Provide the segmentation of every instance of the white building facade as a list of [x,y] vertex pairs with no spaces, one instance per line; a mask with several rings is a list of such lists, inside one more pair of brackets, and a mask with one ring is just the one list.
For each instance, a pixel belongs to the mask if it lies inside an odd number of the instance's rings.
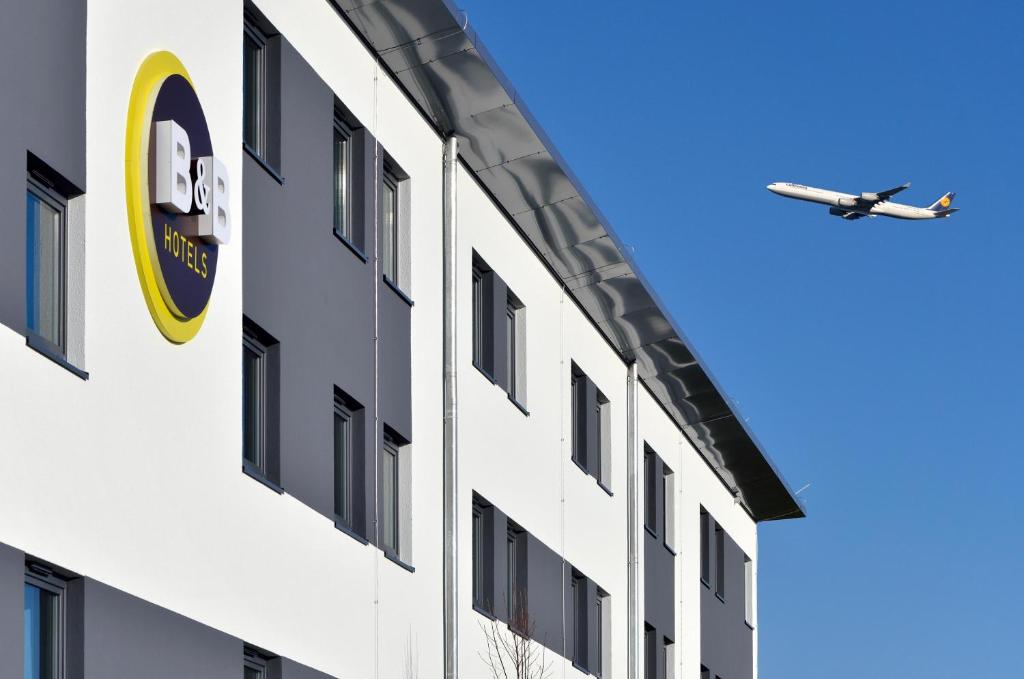
[[32,679],[171,678],[490,678],[494,641],[528,639],[552,677],[751,679],[757,676],[757,522],[802,517],[803,510],[634,265],[607,223],[484,49],[465,17],[446,0],[183,0],[172,7],[155,0],[42,0],[7,4],[0,32],[0,82],[6,103],[0,133],[0,201],[6,208],[0,282],[0,676]]

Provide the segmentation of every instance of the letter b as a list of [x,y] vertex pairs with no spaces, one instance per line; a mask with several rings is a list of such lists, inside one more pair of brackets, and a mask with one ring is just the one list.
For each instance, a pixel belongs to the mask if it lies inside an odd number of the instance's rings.
[[152,201],[167,210],[179,213],[187,213],[191,211],[193,186],[191,175],[191,153],[190,142],[186,131],[173,120],[166,120],[153,123],[153,134],[155,142],[155,172]]

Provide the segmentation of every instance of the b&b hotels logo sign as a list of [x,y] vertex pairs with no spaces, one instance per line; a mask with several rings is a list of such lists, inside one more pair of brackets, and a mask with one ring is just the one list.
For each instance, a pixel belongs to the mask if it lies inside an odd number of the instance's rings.
[[129,226],[136,265],[146,302],[157,327],[168,340],[181,344],[193,338],[203,323],[216,274],[219,246],[227,243],[230,237],[229,184],[224,166],[215,158],[205,116],[188,74],[181,62],[169,52],[156,52],[146,58],[136,75],[129,105],[126,139],[126,189]]

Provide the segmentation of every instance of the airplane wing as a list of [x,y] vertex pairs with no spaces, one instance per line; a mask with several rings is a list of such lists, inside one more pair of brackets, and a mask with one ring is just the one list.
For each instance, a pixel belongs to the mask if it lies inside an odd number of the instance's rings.
[[872,206],[878,203],[887,201],[896,194],[904,190],[910,186],[910,181],[897,187],[876,193],[863,193],[856,199],[858,204],[862,206]]
[[848,211],[840,215],[843,219],[850,220],[855,220],[866,216],[868,216],[858,212]]

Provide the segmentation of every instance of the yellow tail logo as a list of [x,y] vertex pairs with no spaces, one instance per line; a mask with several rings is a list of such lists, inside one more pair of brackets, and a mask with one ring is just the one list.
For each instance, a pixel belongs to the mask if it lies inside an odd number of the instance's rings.
[[945,196],[939,200],[940,204],[943,208],[948,208],[951,203],[951,199],[947,196]]

